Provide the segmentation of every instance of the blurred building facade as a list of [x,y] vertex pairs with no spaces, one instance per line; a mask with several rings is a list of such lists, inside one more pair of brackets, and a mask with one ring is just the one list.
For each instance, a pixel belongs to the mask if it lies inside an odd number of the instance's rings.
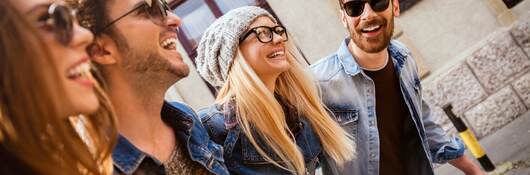
[[[407,45],[417,60],[422,75],[423,93],[425,99],[433,108],[433,114],[441,125],[451,133],[455,132],[447,118],[443,113],[440,107],[451,102],[457,115],[462,116],[479,137],[488,135],[530,110],[530,0],[401,0],[404,10],[396,21],[394,38],[401,41]],[[196,110],[213,103],[214,97],[212,90],[200,77],[195,69],[194,58],[196,54],[194,50],[203,31],[217,18],[231,9],[245,5],[256,5],[267,9],[276,15],[282,24],[286,26],[294,42],[309,63],[313,63],[337,50],[340,44],[348,35],[340,20],[338,0],[176,0],[178,5],[174,12],[184,20],[179,35],[180,44],[178,48],[191,69],[189,77],[180,81],[170,88],[166,95],[166,99],[181,101],[189,104]]]

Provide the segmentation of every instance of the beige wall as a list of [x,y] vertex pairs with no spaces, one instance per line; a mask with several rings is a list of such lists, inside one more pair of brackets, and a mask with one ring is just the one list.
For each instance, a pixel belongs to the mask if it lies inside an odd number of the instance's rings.
[[190,70],[189,76],[179,81],[169,89],[166,94],[166,100],[168,100],[184,102],[189,105],[196,110],[198,110],[203,107],[205,107],[213,103],[214,99],[213,95],[211,93],[207,87],[205,83],[201,78],[191,60],[184,49],[180,43],[179,44],[178,49],[182,56],[185,62],[189,66]]
[[267,0],[267,1],[282,23],[286,26],[292,37],[291,37],[300,48],[311,63],[336,51],[342,40],[347,36],[347,32],[343,26],[338,15],[338,4],[336,0]]
[[530,16],[530,0],[525,0],[519,4],[512,9],[513,13],[519,18],[529,18]]
[[486,36],[500,28],[500,24],[496,21],[496,16],[492,14],[487,4],[482,0],[423,0],[413,7],[401,15],[398,19],[397,25],[408,35],[411,41],[416,47],[425,60],[427,67],[436,74],[437,70],[453,60],[460,54],[470,47],[481,40]]

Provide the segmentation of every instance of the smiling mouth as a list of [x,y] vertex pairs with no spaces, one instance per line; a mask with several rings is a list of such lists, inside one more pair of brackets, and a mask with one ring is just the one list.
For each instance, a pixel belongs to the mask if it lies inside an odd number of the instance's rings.
[[366,33],[377,31],[382,28],[382,25],[368,25],[370,26],[363,27],[361,30],[361,32]]
[[268,55],[267,54],[267,58],[274,59],[272,58],[276,58],[280,56],[284,56],[284,51],[277,51],[272,53]]
[[90,73],[90,63],[87,61],[83,63],[76,66],[72,68],[67,71],[67,78],[71,80],[82,79],[89,79]]
[[177,39],[173,37],[169,38],[168,38],[164,40],[160,43],[161,47],[167,50],[172,50],[172,51],[176,50],[176,47]]

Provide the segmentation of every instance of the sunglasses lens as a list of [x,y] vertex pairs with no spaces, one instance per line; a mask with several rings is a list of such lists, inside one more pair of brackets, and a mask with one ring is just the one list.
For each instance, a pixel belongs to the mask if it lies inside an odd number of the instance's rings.
[[345,11],[348,15],[348,16],[355,17],[359,16],[362,14],[364,7],[364,5],[366,1],[359,1],[353,0],[355,1],[350,1],[346,2],[343,6]]
[[389,5],[389,0],[372,0],[371,2],[370,0],[370,5],[375,12],[379,12],[383,11],[387,9]]
[[65,6],[57,5],[52,13],[52,17],[54,22],[54,30],[56,37],[62,44],[67,45],[69,44],[72,38],[73,32],[73,22],[74,18],[69,8]]
[[169,8],[165,0],[153,0],[153,3],[149,11],[150,11],[150,15],[153,19],[156,22],[161,24],[167,15],[167,10],[168,12]]

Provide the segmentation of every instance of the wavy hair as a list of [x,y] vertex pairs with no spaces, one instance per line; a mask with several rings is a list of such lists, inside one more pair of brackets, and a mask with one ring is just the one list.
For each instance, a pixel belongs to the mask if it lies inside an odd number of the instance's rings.
[[77,132],[68,118],[59,116],[58,111],[61,107],[58,102],[64,100],[62,93],[64,88],[58,84],[59,78],[59,73],[52,57],[49,49],[37,30],[17,9],[9,0],[1,0],[0,6],[0,55],[0,145],[8,151],[25,166],[41,174],[110,174],[113,168],[109,166],[110,154],[116,142],[117,134],[116,120],[111,103],[99,85],[94,87],[101,106],[95,114],[86,114],[86,126],[94,126],[85,128],[91,140],[92,145],[87,145]]
[[[242,56],[239,49],[238,53],[230,69],[227,80],[220,90],[216,99],[216,103],[226,103],[231,101],[235,103],[237,118],[238,123],[243,132],[257,150],[260,155],[264,157],[267,161],[279,167],[300,175],[305,174],[306,170],[303,156],[295,142],[285,120],[285,114],[280,103],[276,99],[273,93],[270,92],[255,72]],[[340,165],[346,161],[352,159],[355,155],[355,144],[352,140],[350,135],[344,130],[333,120],[321,101],[316,83],[307,71],[307,65],[305,69],[301,66],[306,64],[298,60],[301,56],[297,56],[292,43],[287,41],[286,45],[287,53],[287,59],[291,66],[289,70],[280,74],[276,82],[276,88],[274,93],[278,94],[295,107],[300,116],[304,116],[310,123],[319,138],[325,152],[329,156]],[[264,151],[264,147],[258,144],[257,140],[263,141],[281,159],[281,163],[275,161]]]

